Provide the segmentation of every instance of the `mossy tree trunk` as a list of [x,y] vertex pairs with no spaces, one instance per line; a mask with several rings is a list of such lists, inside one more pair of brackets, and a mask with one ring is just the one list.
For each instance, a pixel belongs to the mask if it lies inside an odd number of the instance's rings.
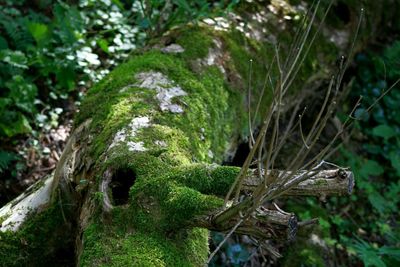
[[[294,34],[301,25],[296,17],[301,15],[302,6],[292,6],[284,2],[273,1],[269,3],[244,4],[228,19],[207,20],[199,25],[186,25],[172,30],[117,68],[89,91],[75,120],[75,127],[55,172],[29,189],[21,196],[0,210],[0,263],[5,266],[41,265],[45,264],[95,266],[204,266],[208,255],[208,230],[230,231],[235,225],[237,217],[224,213],[224,198],[239,172],[239,168],[216,165],[230,158],[237,147],[238,141],[261,124],[262,118],[254,118],[253,129],[249,129],[246,106],[255,107],[258,99],[262,98],[261,110],[266,110],[273,96],[269,93],[260,95],[267,67],[275,55],[275,44],[279,39],[282,58],[289,49]],[[289,94],[301,99],[303,88],[318,89],[329,76],[338,58],[347,51],[358,21],[359,6],[352,2],[336,4],[334,11],[346,12],[344,17],[331,12],[292,85]],[[258,211],[257,220],[248,220],[236,229],[238,233],[248,234],[260,239],[291,239],[298,225],[295,215],[278,210]],[[285,195],[310,195],[346,193],[352,189],[352,180],[349,172],[344,175],[332,170],[296,185]],[[364,23],[369,30],[361,33],[357,47],[374,37],[387,2],[365,5],[367,17]],[[260,182],[250,170],[244,184],[244,190],[248,193]],[[247,88],[250,82],[252,90],[249,106]],[[252,62],[251,80],[249,76],[250,58]],[[323,11],[317,13],[317,20],[323,17]]]

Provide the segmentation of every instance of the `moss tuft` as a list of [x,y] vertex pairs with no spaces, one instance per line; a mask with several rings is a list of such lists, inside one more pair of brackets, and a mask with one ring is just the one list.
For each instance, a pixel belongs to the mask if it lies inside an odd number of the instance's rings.
[[28,219],[24,225],[22,225],[20,230],[15,233],[10,231],[0,232],[0,266],[42,266],[47,264],[54,266],[69,266],[74,264],[74,243],[75,241],[70,233],[75,230],[73,225],[65,222],[63,210],[66,211],[66,207],[60,207],[61,203],[56,203],[44,211],[35,215],[30,219]]
[[120,232],[115,228],[107,226],[92,224],[85,232],[84,238],[86,243],[86,248],[81,257],[81,266],[181,266],[201,266],[208,254],[208,231],[196,228],[181,232],[179,236],[174,236],[168,237],[156,231],[148,232]]

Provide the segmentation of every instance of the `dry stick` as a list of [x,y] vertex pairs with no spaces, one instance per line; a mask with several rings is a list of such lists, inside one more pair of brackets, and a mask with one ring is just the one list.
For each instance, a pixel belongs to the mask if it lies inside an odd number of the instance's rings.
[[[316,156],[309,162],[311,163],[313,162],[324,153],[328,154],[327,151],[334,143],[340,135],[350,127],[355,119],[352,116],[360,102],[362,98],[361,97],[353,108],[345,122],[343,124],[341,128],[328,145]],[[399,83],[400,83],[400,79],[398,79],[395,83],[377,98],[361,115],[361,117],[369,113],[369,112],[377,103],[379,101],[387,94]],[[303,167],[306,168],[308,164],[307,164]]]
[[275,56],[276,58],[275,54],[271,62],[268,67],[265,78],[262,89],[255,111],[255,113],[253,119],[253,125],[257,122],[255,121],[258,114],[259,110],[267,85],[268,80],[270,80],[271,79],[270,74],[272,67],[275,61]]
[[[240,171],[228,192],[226,196],[224,201],[225,205],[226,206],[229,199],[235,187],[237,187],[237,190],[235,195],[234,202],[238,201],[241,184],[241,182],[250,165],[256,151],[259,147],[265,135],[269,125],[273,112],[273,104],[271,104],[266,112],[264,116],[266,118],[264,121],[263,126],[258,136],[253,147],[251,148],[249,153]],[[273,100],[276,97],[275,92],[273,92]]]
[[[332,140],[324,147],[318,154],[302,167],[303,169],[308,168],[308,166],[313,164],[313,163],[317,161],[324,156],[334,143],[337,139],[344,131],[348,129],[348,127],[352,124],[346,125],[349,123],[352,113],[354,113],[357,106],[359,102],[358,101],[357,103],[353,108],[349,116],[338,131]],[[362,99],[360,97],[359,101]]]
[[[297,46],[300,42],[304,33],[305,32],[301,30],[307,26],[307,19],[310,14],[312,9],[314,5],[314,3],[312,3],[311,7],[307,11],[305,15],[303,17],[297,30],[296,31],[294,39],[290,46],[289,52],[287,56],[287,59],[293,58],[292,57],[294,52],[298,52],[298,48]],[[290,65],[290,61],[288,60],[285,63],[284,68],[286,72],[287,69]]]
[[[290,74],[300,55],[308,36],[309,35],[312,24],[315,18],[316,12],[318,8],[320,0],[319,2],[318,0],[316,8],[313,13],[313,16],[301,40],[301,42],[299,52],[296,56],[295,60],[293,62],[289,71],[285,76],[285,80],[287,80],[290,75]],[[282,90],[283,86],[282,82],[281,82],[278,89],[280,97],[282,96]],[[240,184],[239,186],[236,193],[235,200],[237,200],[240,192]],[[279,63],[278,62],[279,73],[280,71],[280,77],[283,78],[283,73]],[[260,190],[260,195],[256,195],[256,199],[260,197],[263,190]],[[277,61],[279,62],[279,53],[275,53],[277,54]],[[270,149],[269,155],[273,154],[272,153],[272,150]],[[280,98],[279,99],[279,103],[277,104],[280,104],[281,100],[281,98]],[[268,160],[267,165],[271,164]],[[278,124],[275,124],[275,130],[277,125]],[[270,142],[272,143],[275,141],[273,140]],[[290,60],[289,58],[287,62],[291,61]],[[276,133],[276,130],[273,132]],[[280,120],[276,121],[279,122],[279,121]],[[254,205],[253,208],[254,210]]]
[[[332,147],[334,141],[345,131],[351,126],[353,121],[358,119],[353,117],[352,115],[355,111],[361,101],[362,97],[360,97],[353,109],[340,130],[335,136],[333,140],[329,143]],[[361,113],[360,117],[365,116],[363,115],[368,114],[371,109],[400,82],[399,78],[395,83],[391,84],[393,85],[383,93],[365,110]],[[328,153],[327,153],[325,157],[327,158],[331,156],[338,148],[340,144],[332,150]],[[353,120],[347,126],[346,124],[351,120],[349,119]]]
[[[325,126],[330,114],[331,108],[330,108],[334,102],[332,102],[329,106],[327,113],[324,117],[323,122],[315,129],[318,129],[308,149],[304,152],[304,146],[300,149],[294,158],[291,162],[289,166],[289,170],[293,170],[288,175],[284,174],[280,176],[281,183],[271,192],[267,193],[263,199],[262,202],[268,199],[272,199],[278,195],[280,195],[283,191],[288,189],[283,188],[290,179],[294,176],[296,172],[295,170],[298,170],[303,163],[304,160],[307,156],[311,149],[316,143],[321,133]],[[299,183],[308,178],[305,174],[302,179],[296,179],[297,183]],[[330,87],[334,84],[331,82]],[[272,195],[269,194],[274,192],[274,194]],[[325,97],[328,98],[329,94]]]
[[[358,119],[352,117],[352,115],[355,111],[358,106],[360,105],[362,98],[362,96],[360,96],[353,108],[351,112],[350,112],[348,116],[353,119],[356,120]],[[331,149],[330,149],[329,153],[328,153],[323,157],[326,159],[328,159],[332,154],[336,152],[340,145],[339,143],[335,148]],[[345,131],[341,131],[341,133],[337,136],[341,136],[339,135]],[[339,131],[341,130],[340,128]],[[343,125],[342,126],[343,128]],[[351,136],[351,133],[350,134]],[[332,144],[333,146],[333,143]]]
[[[298,152],[295,156],[291,161],[288,168],[290,170],[292,170],[292,173],[295,173],[296,169],[297,171],[303,163],[304,160],[307,156],[313,146],[314,145],[316,140],[313,140],[309,146],[308,149],[304,149],[304,146],[301,147]],[[284,183],[289,180],[292,176],[293,175],[288,175],[290,176],[283,177],[283,179],[282,183]],[[319,125],[318,126],[318,132],[319,134],[322,130],[321,129],[321,125],[325,125],[321,124]],[[329,112],[328,111],[324,117],[329,116]],[[331,87],[333,83],[331,82],[329,87]],[[328,94],[325,96],[328,97]]]
[[[282,96],[282,89],[280,85],[283,73],[282,75],[282,70],[280,62],[278,47],[277,46],[275,50],[277,61],[278,69],[280,74],[280,78],[276,86],[276,91],[278,94],[277,99],[276,101],[274,97],[274,100],[272,104],[273,108],[272,113],[276,110],[277,110],[277,114],[275,118],[274,128],[272,132],[272,138],[271,138],[267,155],[268,155],[268,159],[266,160],[266,164],[264,164],[265,168],[269,169],[269,167],[270,163],[269,158],[272,154],[273,146],[274,148],[275,141],[277,138],[277,129],[279,121],[280,112],[280,108]],[[264,179],[264,185],[254,192],[252,196],[253,202],[252,208],[248,211],[248,214],[250,214],[257,208],[258,204],[258,203],[262,197],[263,190],[266,185],[267,180],[267,176],[265,176]],[[265,137],[264,136],[263,139],[263,143],[265,139]],[[258,148],[261,150],[263,147]]]
[[333,3],[333,0],[331,0],[322,18],[321,22],[320,22],[316,31],[311,39],[307,48],[295,70],[294,73],[289,81],[286,85],[285,88],[285,93],[292,84],[305,60],[305,59],[309,53],[310,50],[315,41],[316,37],[322,29],[322,27],[326,19],[328,13]]
[[249,144],[249,148],[251,149],[255,142],[252,130],[251,110],[251,89],[252,71],[252,64],[253,60],[251,58],[250,60],[249,73],[248,92],[248,123],[250,140]]
[[[289,78],[292,71],[298,60],[299,56],[301,53],[304,47],[304,45],[309,34],[311,27],[311,25],[315,18],[316,11],[315,9],[312,19],[304,36],[301,40],[302,40],[300,48],[298,54],[297,54],[295,59],[292,63],[283,83],[280,84],[284,84]],[[256,142],[262,138],[257,138],[257,141],[255,142],[251,152],[247,158],[243,168],[241,169],[247,171],[252,158],[254,155],[256,149],[255,149],[260,142]],[[240,183],[243,178],[243,171],[241,171],[241,172],[235,180],[234,184],[233,185],[229,191],[226,197],[225,202],[228,200],[233,190],[233,189],[237,184],[239,181]],[[271,118],[270,114],[265,122],[263,128],[258,137],[260,137],[264,138],[264,136],[268,127]],[[240,190],[241,182],[237,188],[237,192],[235,197],[235,201],[237,201]],[[318,127],[318,131],[316,132],[320,133],[323,127]],[[323,124],[321,125],[325,126],[327,119],[325,119]],[[277,90],[280,91],[279,95],[281,96],[282,90]],[[319,2],[320,1],[318,1],[316,9],[318,8]],[[314,145],[317,139],[315,139],[313,143]],[[279,73],[282,73],[281,69]],[[282,88],[282,86],[279,87]],[[275,105],[270,105],[273,106]]]
[[[256,108],[256,114],[257,114],[263,97],[267,82],[269,80],[271,84],[271,89],[273,94],[273,91],[274,93],[273,86],[270,75],[269,74],[272,68],[272,63],[275,62],[276,56],[275,54],[269,67],[265,80],[261,94],[261,95]],[[265,139],[263,137],[260,145],[258,149],[258,155],[257,160],[258,158],[257,166],[259,170],[259,175],[261,175],[262,163],[261,157],[262,157],[264,147]],[[273,105],[273,99],[271,102],[271,105]]]
[[[280,108],[282,99],[282,84],[283,74],[279,58],[279,51],[277,46],[275,50],[275,51],[277,59],[277,63],[280,75],[279,78],[277,85],[276,84],[278,95],[278,102],[275,101],[273,111],[277,110],[277,114],[275,118],[275,122],[273,131],[272,133],[273,135],[270,141],[270,144],[267,155],[266,164],[264,164],[265,168],[268,169],[270,168],[270,158],[272,155],[272,151],[275,144],[275,140],[277,139],[279,123],[280,112]],[[266,181],[266,177],[265,175],[265,179]]]
[[[351,46],[349,53],[348,59],[347,59],[344,64],[344,58],[342,57],[341,63],[340,65],[338,77],[336,81],[335,87],[336,91],[335,94],[338,92],[339,88],[344,76],[344,74],[348,66],[349,62],[349,60],[352,56],[354,50],[355,44],[360,28],[363,17],[364,11],[362,8],[360,18],[358,22],[356,30]],[[318,161],[320,158],[324,157],[324,154],[319,153],[315,158],[313,159]],[[323,149],[324,153],[326,153],[327,149]],[[333,143],[332,141],[329,146],[329,149]],[[336,140],[337,136],[335,136],[334,140]],[[315,162],[313,160],[309,163]],[[310,164],[305,164],[305,166],[306,166]],[[340,134],[343,132],[341,130]]]
[[310,170],[308,170],[304,171],[296,176],[296,173],[287,171],[283,171],[285,176],[288,172],[290,177],[292,177],[292,178],[283,183],[276,187],[272,187],[265,195],[265,196],[262,201],[262,203],[273,199],[276,198],[295,186],[302,182],[306,180],[314,177],[319,173],[314,170],[317,170],[320,166],[321,165],[317,165],[317,166]]
[[308,147],[307,142],[305,138],[304,137],[303,131],[302,128],[302,123],[301,125],[302,119],[306,110],[306,107],[305,107],[302,114],[300,115],[299,116],[299,127],[301,138],[303,142],[303,145],[308,149],[309,149],[309,145]]
[[207,265],[209,264],[212,259],[222,246],[233,233],[240,225],[243,221],[243,219],[240,219],[238,222],[225,237],[220,243],[217,247],[210,255],[207,261]]
[[279,153],[282,148],[284,143],[289,136],[292,131],[294,130],[297,125],[293,125],[294,121],[294,119],[296,116],[296,115],[301,103],[301,101],[299,101],[296,105],[294,111],[293,111],[287,127],[284,134],[275,150],[275,152],[272,158],[271,159],[272,162],[274,162]]
[[[305,43],[311,28],[311,25],[315,18],[315,15],[318,8],[319,2],[319,0],[316,7],[316,9],[313,14],[313,17],[309,25],[308,30],[302,39],[301,48],[294,61],[291,65],[292,66],[286,76],[285,81],[290,77],[291,73],[289,73],[293,70],[293,66],[295,65],[299,55],[300,55]],[[300,62],[299,67],[300,67],[305,58],[308,53],[309,50],[313,43],[318,32],[320,31],[322,24],[323,23],[321,22],[319,26],[317,31],[312,38],[311,41],[310,45],[308,45],[306,52],[303,56]],[[331,1],[329,6],[325,13],[322,22],[326,16],[332,3],[332,1]],[[282,91],[283,89],[283,94],[287,91],[288,87],[288,85],[285,89],[281,88]],[[296,70],[293,76],[295,76],[300,68],[296,68]],[[290,62],[290,58],[285,62]],[[293,81],[293,79],[290,80]]]
[[[246,159],[246,160],[239,174],[236,185],[237,183],[237,187],[236,192],[234,198],[234,203],[238,202],[241,186],[244,177],[245,171],[246,173],[248,169],[256,151],[259,147],[259,145],[264,137],[268,128],[273,112],[274,111],[271,111],[264,126],[262,130],[257,138],[255,145],[254,145]],[[231,189],[228,193],[229,194],[231,193]],[[271,107],[273,106],[272,104]]]
[[[292,171],[289,175],[283,175],[283,176],[281,180],[283,181],[279,184],[274,192],[278,192],[278,194],[276,193],[272,195],[267,194],[265,198],[263,199],[272,199],[279,195],[286,190],[290,188],[288,186],[287,188],[287,183],[294,177],[296,172]],[[300,149],[296,156],[294,160],[292,160],[291,166],[293,166],[293,170],[298,170],[306,157],[308,154],[310,150],[306,150],[303,156],[299,158],[298,156],[299,156],[304,148]],[[309,178],[306,174],[316,169],[315,166],[313,169],[309,171],[305,171],[305,173],[295,179],[291,181],[290,185],[293,186]],[[322,124],[318,127],[319,129],[315,137],[310,146],[311,149],[315,144],[322,130],[325,126],[327,119],[329,116],[329,111],[326,116],[325,115],[326,119],[324,119]]]
[[316,119],[315,119],[311,129],[305,141],[307,147],[307,144],[310,138],[313,138],[314,133],[319,122],[322,116],[323,112],[324,112],[330,96],[331,90],[333,86],[333,78],[332,78],[327,92],[322,106],[319,113],[318,114]]
[[[240,191],[240,183],[242,180],[244,175],[247,171],[250,165],[252,159],[263,137],[264,137],[272,116],[272,109],[273,105],[270,105],[269,109],[266,112],[266,114],[263,126],[259,134],[253,147],[250,151],[239,173],[228,192],[226,196],[224,201],[225,205],[226,206],[229,199],[236,186],[238,191]],[[237,202],[238,200],[238,194],[236,194],[235,197],[234,201]]]
[[343,79],[345,71],[346,71],[350,62],[350,58],[351,58],[354,51],[355,44],[357,39],[358,35],[360,29],[364,14],[364,8],[361,8],[361,11],[360,18],[358,22],[356,30],[352,43],[349,55],[349,57],[346,61],[345,65],[342,72],[340,76],[339,85],[340,85]]
[[[278,142],[279,126],[279,124],[281,113],[282,99],[284,95],[283,88],[282,84],[283,74],[282,74],[279,79],[279,84],[278,82],[279,88],[278,86],[279,93],[278,98],[277,109],[277,113],[275,121],[275,129],[272,130],[277,133],[275,133],[276,138],[273,140],[271,140],[271,154],[272,152],[272,148],[273,150],[276,146]],[[268,161],[272,164],[270,164],[271,168],[275,168],[273,166],[273,162]],[[279,53],[279,51],[276,52]]]
[[302,52],[301,51],[300,48],[302,43],[304,43],[307,38],[307,31],[302,29],[305,28],[306,30],[309,25],[308,21],[308,17],[312,15],[312,10],[314,10],[316,1],[313,1],[310,8],[307,11],[301,23],[300,22],[299,32],[300,32],[298,36],[295,36],[295,38],[292,45],[291,46],[290,52],[287,57],[287,59],[284,66],[285,72],[286,73],[288,73],[288,69],[293,66],[294,63],[295,65],[295,61],[296,57],[294,56],[294,52],[296,52],[295,56]]
[[287,73],[285,78],[282,83],[283,87],[284,87],[294,68],[296,64],[303,49],[309,34],[313,23],[320,3],[320,0],[318,0],[314,11],[311,19],[308,25],[307,29],[305,33],[304,38],[301,43],[298,53],[296,55],[295,59],[291,65],[288,72]]
[[[279,82],[277,90],[279,92],[277,106],[277,114],[275,118],[275,122],[273,131],[273,135],[271,139],[266,161],[265,161],[264,165],[266,169],[270,169],[270,167],[273,169],[274,162],[270,160],[276,152],[272,150],[277,146],[277,141],[276,141],[279,129],[278,130],[279,125],[280,115],[281,111],[280,108],[282,100],[282,87],[280,82]],[[263,198],[266,188],[275,181],[277,177],[275,177],[273,173],[268,174],[265,172],[264,176],[263,183],[260,184],[255,192],[253,192],[253,205],[249,213],[252,213],[260,204]]]
[[[331,1],[316,32],[313,36],[310,42],[310,44],[307,48],[305,54],[304,54],[300,63],[295,71],[293,76],[287,85],[285,89],[285,92],[290,87],[296,76],[301,66],[309,52],[310,49],[317,35],[320,31],[325,20],[329,10],[333,2],[334,1]],[[313,129],[316,124],[317,124],[320,117],[329,98],[325,98],[325,102],[318,117],[314,122],[314,124],[312,128]],[[302,132],[301,119],[300,117],[300,127],[301,135],[306,147],[308,148],[307,141],[304,140],[304,136]],[[330,94],[330,90],[328,90],[328,95]]]

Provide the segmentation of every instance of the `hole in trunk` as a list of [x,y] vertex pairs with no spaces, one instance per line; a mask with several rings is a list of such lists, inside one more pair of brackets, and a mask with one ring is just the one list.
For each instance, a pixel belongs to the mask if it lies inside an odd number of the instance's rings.
[[118,169],[114,174],[111,179],[110,186],[112,193],[113,205],[123,205],[128,203],[129,195],[129,191],[131,187],[134,183],[136,179],[136,175],[135,172],[129,169]]
[[345,25],[349,23],[351,18],[351,13],[348,6],[343,2],[338,2],[336,6],[335,4],[333,7],[333,10],[334,12],[337,16]]
[[237,147],[237,148],[233,156],[227,159],[223,162],[223,165],[229,166],[233,166],[242,167],[250,151],[249,147],[249,143],[244,141],[241,141]]

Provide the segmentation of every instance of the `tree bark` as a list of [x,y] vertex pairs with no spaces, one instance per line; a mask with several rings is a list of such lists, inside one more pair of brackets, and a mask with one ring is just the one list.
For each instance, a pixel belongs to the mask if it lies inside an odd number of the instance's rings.
[[[282,57],[289,50],[294,34],[301,25],[301,20],[296,20],[309,5],[292,6],[286,2],[272,1],[267,3],[242,4],[235,15],[231,14],[229,19],[216,18],[197,25],[185,25],[172,30],[117,68],[89,91],[75,120],[75,127],[55,172],[30,188],[19,197],[0,209],[0,260],[3,266],[77,265],[82,266],[204,266],[208,255],[208,230],[229,231],[241,220],[235,231],[261,239],[293,240],[299,224],[295,215],[276,209],[255,208],[250,214],[241,214],[254,204],[249,200],[233,204],[227,209],[223,200],[239,172],[239,168],[216,165],[231,157],[237,147],[238,140],[261,125],[263,117],[257,116],[249,129],[246,106],[254,110],[261,98],[260,114],[269,107],[273,93],[260,94],[267,68],[275,55],[274,48],[278,39]],[[338,21],[335,12],[328,13],[327,20],[290,88],[290,95],[300,98],[304,88],[316,90],[329,79],[329,71],[335,67],[336,60],[348,50],[357,24],[359,11],[357,4],[342,3],[349,13],[345,21]],[[351,193],[354,181],[350,171],[335,169],[322,172],[278,172],[278,176],[291,175],[293,179],[309,175],[301,181],[289,180],[291,187],[268,188],[270,196],[310,195],[315,196]],[[390,15],[385,8],[391,0],[365,4],[366,17],[363,23],[374,30],[380,22],[382,14]],[[251,170],[246,177],[241,193],[251,195],[253,188],[264,181]],[[378,33],[373,30],[361,34],[355,47],[360,48]],[[316,22],[322,18],[324,12],[317,12]],[[249,83],[252,89],[250,98],[247,91]],[[248,64],[252,64],[251,79]]]

